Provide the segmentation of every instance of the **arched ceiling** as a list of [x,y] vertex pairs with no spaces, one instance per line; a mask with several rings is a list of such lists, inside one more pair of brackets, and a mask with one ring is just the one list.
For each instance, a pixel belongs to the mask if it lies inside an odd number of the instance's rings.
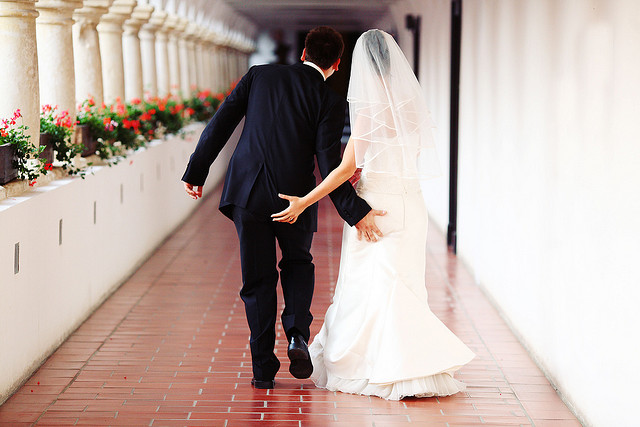
[[389,6],[398,0],[222,0],[233,9],[257,25],[262,30],[282,29],[287,30],[300,30],[305,31],[319,25],[330,25],[340,31],[359,31],[370,27],[383,18],[388,12]]

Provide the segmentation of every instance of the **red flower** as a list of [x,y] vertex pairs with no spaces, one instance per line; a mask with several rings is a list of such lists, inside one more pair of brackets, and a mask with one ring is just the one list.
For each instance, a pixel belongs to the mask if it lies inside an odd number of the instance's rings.
[[117,125],[117,122],[116,122],[110,119],[112,118],[106,117],[105,119],[104,117],[103,123],[105,127],[105,130],[109,131],[113,131]]
[[195,111],[193,108],[189,107],[185,110],[186,113],[191,116],[192,115],[196,112]]
[[44,168],[49,171],[53,169],[53,167],[51,163],[46,163],[48,164],[45,164]]
[[123,123],[124,128],[131,129],[133,129],[138,134],[139,130],[141,124],[139,120],[129,120],[125,119],[124,118]]
[[133,105],[137,105],[141,103],[141,100],[138,98],[134,98],[131,100],[131,104]]
[[143,121],[148,121],[152,119],[152,115],[147,112],[145,112],[138,118]]
[[166,108],[164,104],[159,104],[158,108],[160,112],[161,111],[165,111]]
[[184,109],[184,105],[183,104],[179,104],[174,106],[171,108],[171,114],[177,114],[183,110]]
[[148,113],[152,115],[156,113],[156,109],[151,108],[153,109],[148,110]]
[[219,93],[214,97],[217,99],[221,101],[224,99],[224,94],[220,93]]
[[8,135],[8,134],[4,128],[2,129],[0,129],[0,137],[7,137]]
[[32,187],[36,184],[36,180],[32,180],[34,181],[29,182],[29,186]]

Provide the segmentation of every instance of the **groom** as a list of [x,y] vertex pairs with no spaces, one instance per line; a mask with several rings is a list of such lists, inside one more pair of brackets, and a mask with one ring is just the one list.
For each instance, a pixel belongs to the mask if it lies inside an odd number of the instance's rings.
[[[257,388],[272,388],[280,363],[274,353],[277,306],[276,287],[278,279],[276,241],[283,255],[278,264],[285,305],[281,318],[289,344],[290,373],[297,378],[309,378],[313,369],[307,348],[312,318],[310,308],[314,285],[314,268],[310,251],[313,235],[317,227],[317,204],[301,214],[295,223],[273,222],[270,215],[287,207],[288,202],[277,197],[279,193],[302,196],[315,187],[314,156],[323,178],[340,163],[341,136],[345,118],[346,102],[325,85],[325,80],[337,70],[344,47],[341,35],[330,27],[317,27],[307,34],[301,63],[294,65],[266,65],[252,67],[237,85],[205,128],[183,176],[186,191],[194,200],[202,196],[202,188],[211,165],[240,121],[245,116],[244,129],[228,167],[220,204],[220,211],[233,220],[239,237],[243,286],[240,292],[251,333],[250,341],[253,369],[252,385]],[[350,183],[346,182],[329,196],[343,219],[365,236],[380,235],[373,216],[381,214],[356,195]]]

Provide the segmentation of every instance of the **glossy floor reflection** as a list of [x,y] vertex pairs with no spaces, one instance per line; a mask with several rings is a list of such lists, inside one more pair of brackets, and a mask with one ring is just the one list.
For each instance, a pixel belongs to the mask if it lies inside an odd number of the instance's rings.
[[[48,359],[26,384],[0,408],[0,425],[249,426],[392,426],[410,423],[432,426],[511,425],[562,426],[580,425],[477,287],[461,263],[447,251],[443,235],[432,227],[429,234],[427,268],[429,300],[433,310],[478,356],[456,376],[469,385],[466,392],[447,398],[405,399],[399,402],[317,390],[309,380],[297,380],[288,374],[285,336],[280,329],[277,352],[283,363],[273,391],[255,390],[249,384],[252,375],[248,343],[248,329],[239,295],[240,275],[238,245],[233,224],[217,211],[220,189],[201,202],[201,208],[157,250],[155,254]],[[317,273],[312,334],[319,330],[325,309],[329,304],[338,270],[342,222],[327,200],[321,202],[321,218],[313,249]]]

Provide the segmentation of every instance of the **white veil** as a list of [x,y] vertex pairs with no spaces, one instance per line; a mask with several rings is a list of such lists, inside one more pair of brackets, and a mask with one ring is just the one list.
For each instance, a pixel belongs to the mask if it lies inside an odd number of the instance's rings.
[[369,30],[360,36],[354,48],[350,81],[347,98],[349,102],[350,116],[357,167],[363,168],[363,173],[381,173],[403,178],[430,178],[441,174],[432,130],[434,126],[421,88],[404,55],[392,36],[380,30]]

